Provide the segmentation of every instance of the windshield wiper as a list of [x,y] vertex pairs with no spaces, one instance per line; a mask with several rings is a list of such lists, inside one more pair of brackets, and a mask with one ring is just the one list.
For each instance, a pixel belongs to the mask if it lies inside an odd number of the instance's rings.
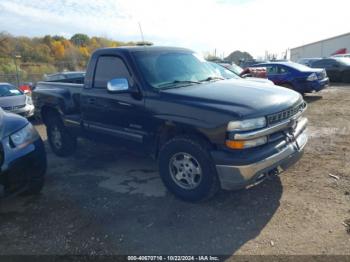
[[215,76],[211,76],[205,79],[199,81],[202,82],[206,82],[216,80],[224,80],[224,78],[222,77]]
[[175,81],[165,83],[158,86],[158,88],[164,87],[168,87],[170,88],[174,86],[174,85],[181,84],[200,84],[202,83],[198,81],[184,80],[173,80]]

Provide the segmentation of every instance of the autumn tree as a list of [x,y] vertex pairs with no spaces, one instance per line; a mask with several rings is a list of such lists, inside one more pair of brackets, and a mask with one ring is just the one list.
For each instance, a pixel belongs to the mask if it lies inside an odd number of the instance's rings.
[[62,59],[63,58],[65,54],[65,50],[64,46],[61,41],[53,41],[51,45],[52,47],[52,51],[54,55],[54,57],[58,59]]
[[74,45],[79,46],[87,46],[89,43],[89,39],[90,41],[89,37],[85,34],[79,34],[81,33],[77,34],[76,34],[72,36],[70,40]]
[[[21,77],[21,81],[36,81],[40,80],[43,74],[49,74],[55,72],[68,70],[72,71],[77,70],[85,70],[89,58],[92,52],[99,48],[112,47],[116,47],[126,45],[135,45],[135,42],[127,42],[117,41],[103,37],[90,37],[84,34],[78,33],[74,35],[69,39],[58,35],[46,35],[43,37],[34,37],[32,38],[19,36],[15,37],[5,32],[0,32],[0,74],[15,74],[14,55],[18,56],[17,61]],[[0,82],[5,80],[0,78]]]

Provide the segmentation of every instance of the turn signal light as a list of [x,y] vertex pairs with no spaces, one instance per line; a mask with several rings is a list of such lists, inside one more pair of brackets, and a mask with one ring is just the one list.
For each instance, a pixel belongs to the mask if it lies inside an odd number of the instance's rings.
[[230,140],[226,140],[226,146],[232,149],[243,149],[244,147],[244,143],[245,141]]
[[248,140],[226,140],[226,143],[225,143],[228,148],[235,149],[240,149],[256,147],[267,143],[267,137],[265,136],[266,137],[261,137],[256,139]]

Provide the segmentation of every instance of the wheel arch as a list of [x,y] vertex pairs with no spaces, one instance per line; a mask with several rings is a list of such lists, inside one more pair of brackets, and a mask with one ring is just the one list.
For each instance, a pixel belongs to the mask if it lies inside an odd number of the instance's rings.
[[41,108],[41,116],[42,120],[45,125],[49,122],[48,121],[50,115],[54,115],[60,117],[61,117],[61,114],[58,109],[52,106],[51,106],[46,105]]
[[157,132],[156,139],[155,150],[154,154],[156,159],[157,158],[161,147],[168,141],[173,138],[177,136],[187,136],[192,137],[197,140],[198,140],[208,148],[212,150],[215,146],[214,145],[206,135],[198,129],[194,127],[188,125],[176,123],[165,122],[165,123],[160,126]]

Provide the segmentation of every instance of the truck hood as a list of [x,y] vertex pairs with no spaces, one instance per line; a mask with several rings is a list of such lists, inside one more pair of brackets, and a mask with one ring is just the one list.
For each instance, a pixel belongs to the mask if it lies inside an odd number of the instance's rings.
[[0,107],[10,107],[14,106],[25,105],[26,103],[26,95],[17,95],[19,96],[14,96],[0,97]]
[[275,84],[271,81],[265,78],[252,77],[248,77],[244,79],[246,80],[256,82],[262,83],[264,84],[268,84],[273,85]]
[[[284,110],[302,101],[302,96],[296,92],[285,88],[258,82],[234,79],[225,80],[176,88],[160,91],[170,100],[177,101],[187,107],[199,107],[206,110],[211,109],[218,112],[229,114],[231,118],[237,119],[264,116]],[[186,114],[191,116],[191,110],[187,110]],[[201,117],[197,115],[193,118]]]

